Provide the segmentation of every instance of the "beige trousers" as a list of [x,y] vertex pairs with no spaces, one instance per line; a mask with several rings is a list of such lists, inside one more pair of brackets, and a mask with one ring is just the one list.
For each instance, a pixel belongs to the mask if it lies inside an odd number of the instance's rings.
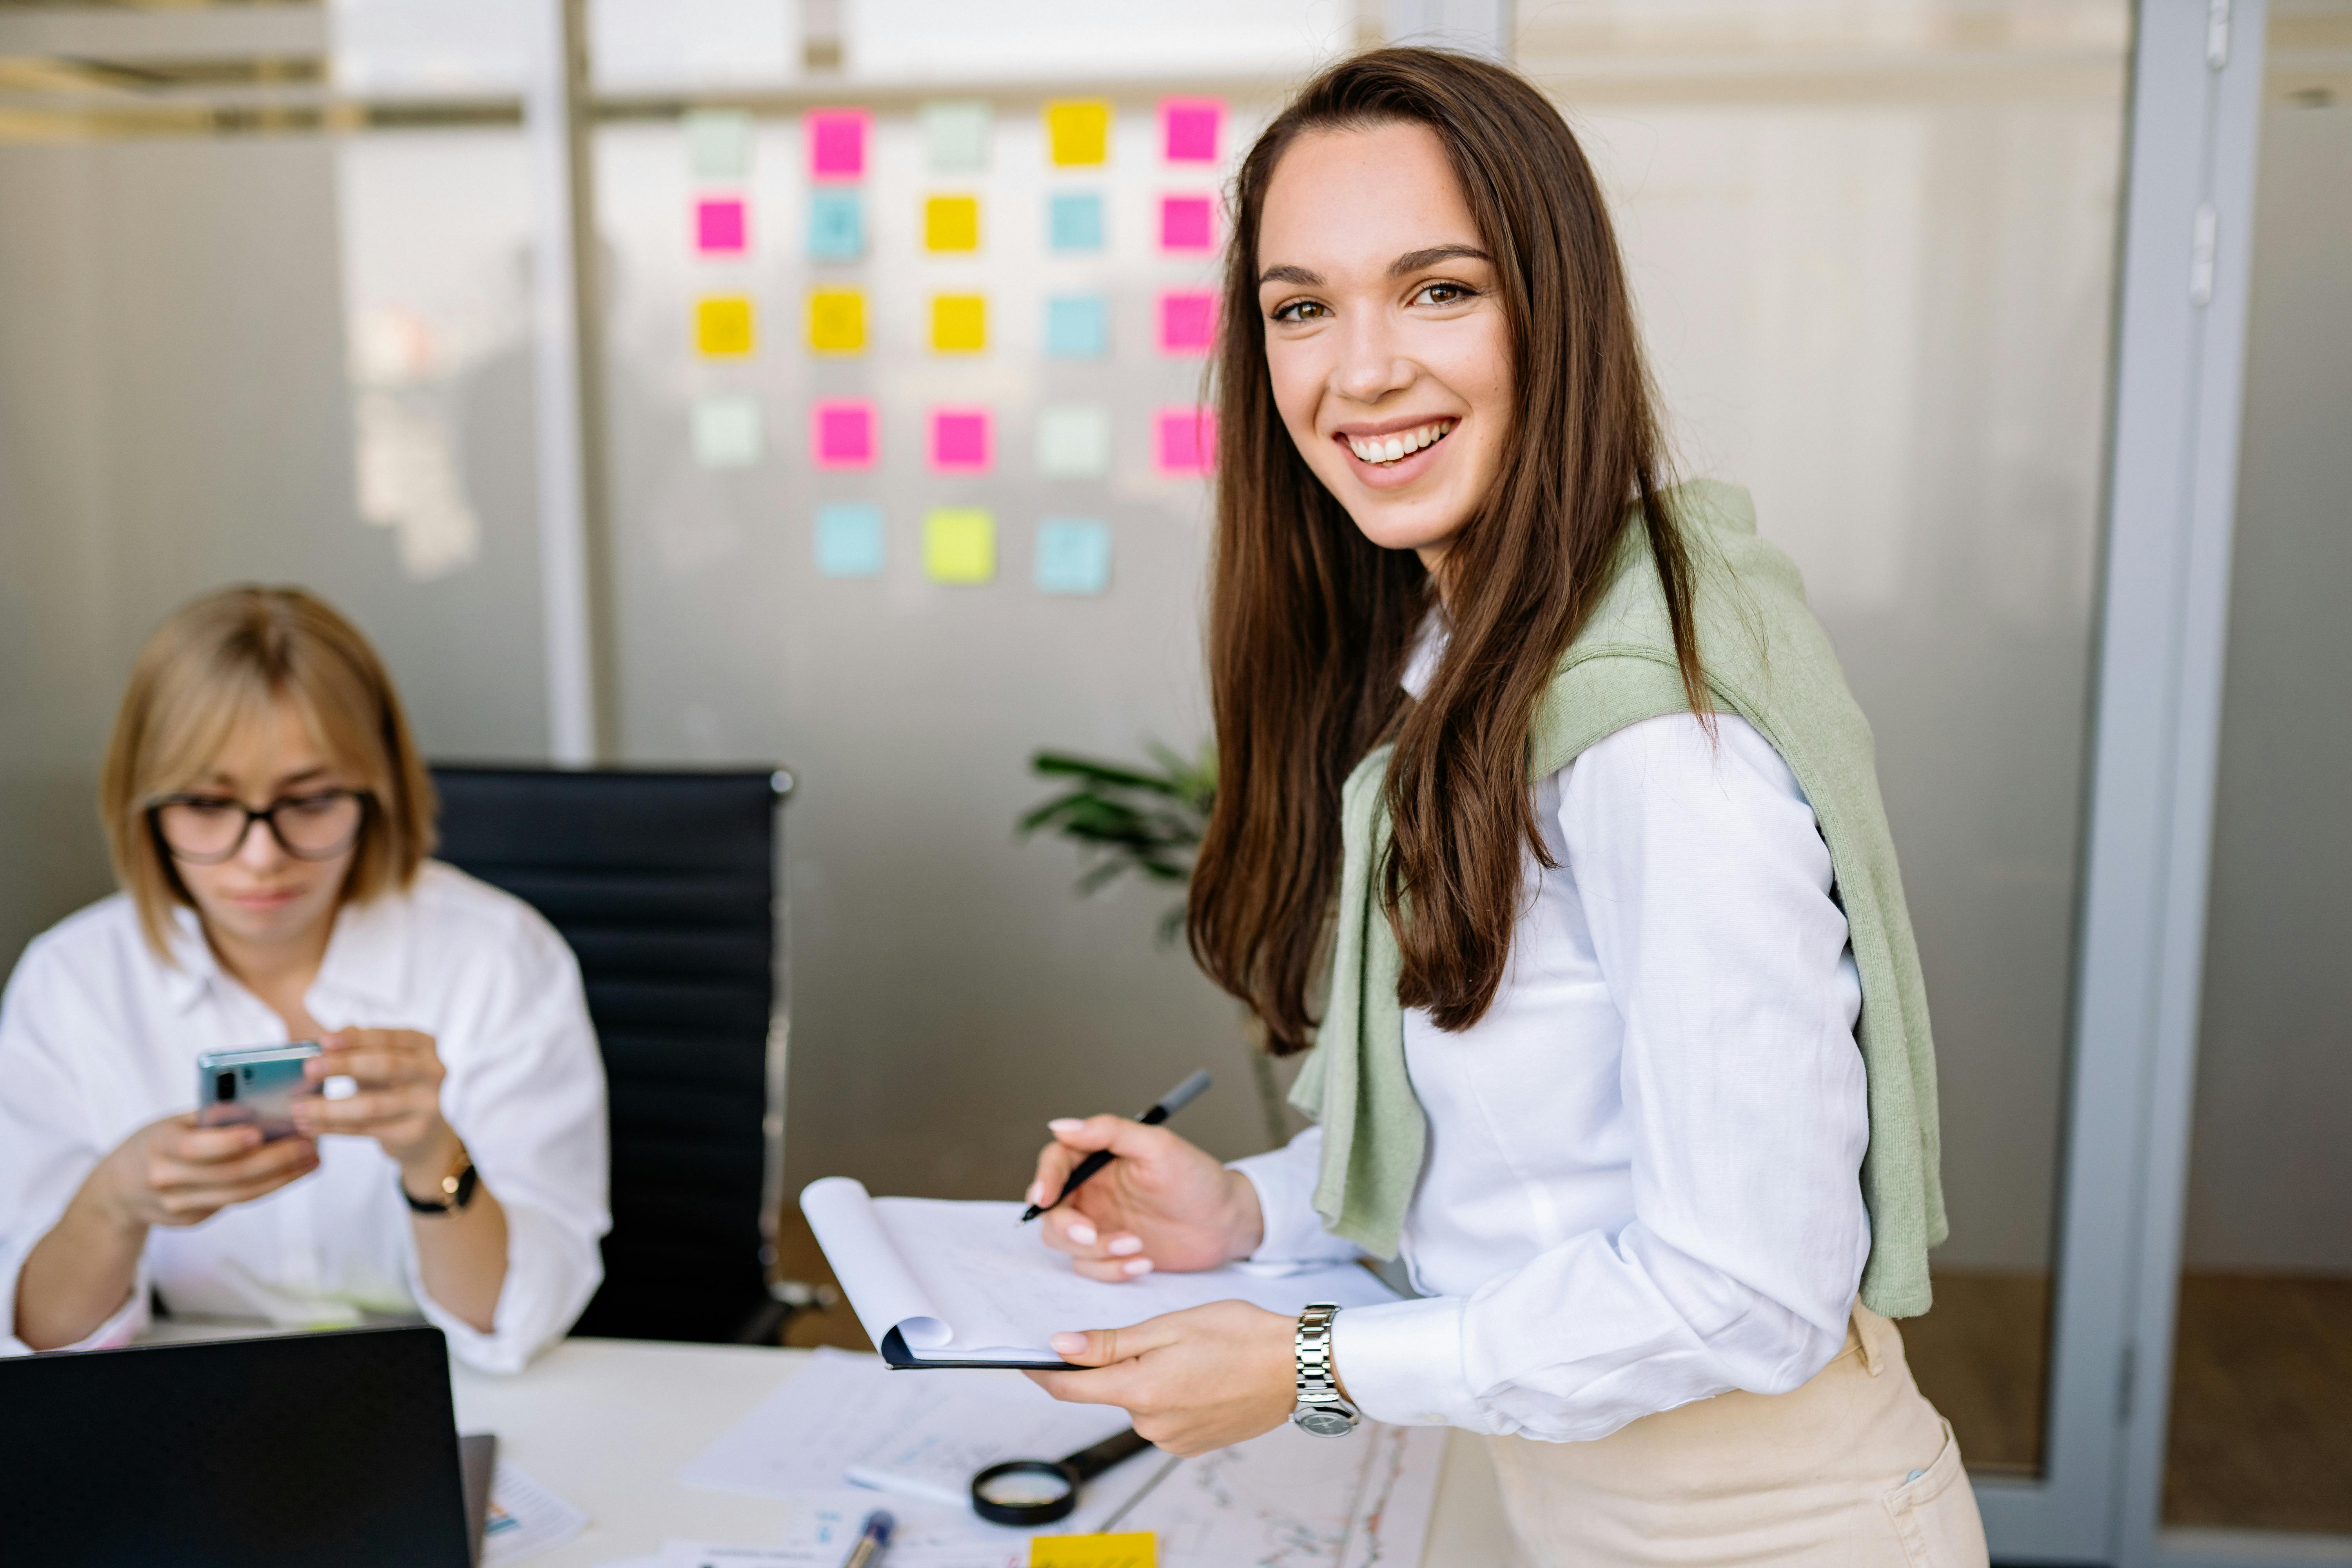
[[1517,1549],[1514,1568],[1682,1568],[1767,1564],[1803,1568],[1985,1568],[1989,1555],[1975,1500],[1951,1429],[1915,1386],[1895,1324],[1857,1305],[1843,1353],[1801,1388],[1777,1397],[1736,1391],[1643,1418],[1601,1440],[1557,1444],[1509,1436],[1486,1438]]

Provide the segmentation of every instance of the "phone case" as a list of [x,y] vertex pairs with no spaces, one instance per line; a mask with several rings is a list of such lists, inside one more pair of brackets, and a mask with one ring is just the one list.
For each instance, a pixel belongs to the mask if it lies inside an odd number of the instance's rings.
[[198,1056],[198,1121],[205,1126],[258,1124],[267,1142],[294,1135],[292,1110],[296,1098],[319,1094],[320,1089],[304,1081],[303,1063],[321,1051],[315,1040],[279,1045],[206,1052]]

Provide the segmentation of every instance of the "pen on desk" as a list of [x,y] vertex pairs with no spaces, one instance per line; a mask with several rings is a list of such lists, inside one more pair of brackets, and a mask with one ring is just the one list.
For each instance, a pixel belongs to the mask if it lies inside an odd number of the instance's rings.
[[844,1563],[842,1568],[870,1568],[878,1563],[895,1528],[895,1520],[891,1513],[884,1510],[875,1510],[866,1520],[860,1538]]
[[[1162,1123],[1210,1087],[1213,1079],[1207,1070],[1196,1070],[1136,1120],[1146,1126]],[[1114,1158],[1108,1151],[1096,1151],[1080,1163],[1065,1182],[1058,1194],[1043,1205],[1031,1203],[1020,1218],[1024,1225],[1056,1206]]]

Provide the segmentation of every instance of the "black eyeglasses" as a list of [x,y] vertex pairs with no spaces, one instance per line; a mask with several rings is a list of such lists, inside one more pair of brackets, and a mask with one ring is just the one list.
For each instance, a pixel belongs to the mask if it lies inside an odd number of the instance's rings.
[[148,807],[149,821],[159,840],[173,858],[193,864],[208,865],[223,863],[237,854],[256,821],[263,823],[288,855],[308,861],[333,860],[358,839],[372,799],[365,792],[336,789],[281,798],[257,811],[232,798],[190,794],[168,795]]

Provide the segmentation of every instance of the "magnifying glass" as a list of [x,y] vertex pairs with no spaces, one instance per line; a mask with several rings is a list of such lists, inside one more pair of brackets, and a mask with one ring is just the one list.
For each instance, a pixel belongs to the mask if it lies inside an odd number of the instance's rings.
[[1076,1507],[1082,1483],[1152,1446],[1131,1428],[1057,1460],[1027,1459],[1002,1462],[978,1472],[971,1484],[972,1508],[981,1518],[998,1524],[1032,1528],[1066,1518]]

